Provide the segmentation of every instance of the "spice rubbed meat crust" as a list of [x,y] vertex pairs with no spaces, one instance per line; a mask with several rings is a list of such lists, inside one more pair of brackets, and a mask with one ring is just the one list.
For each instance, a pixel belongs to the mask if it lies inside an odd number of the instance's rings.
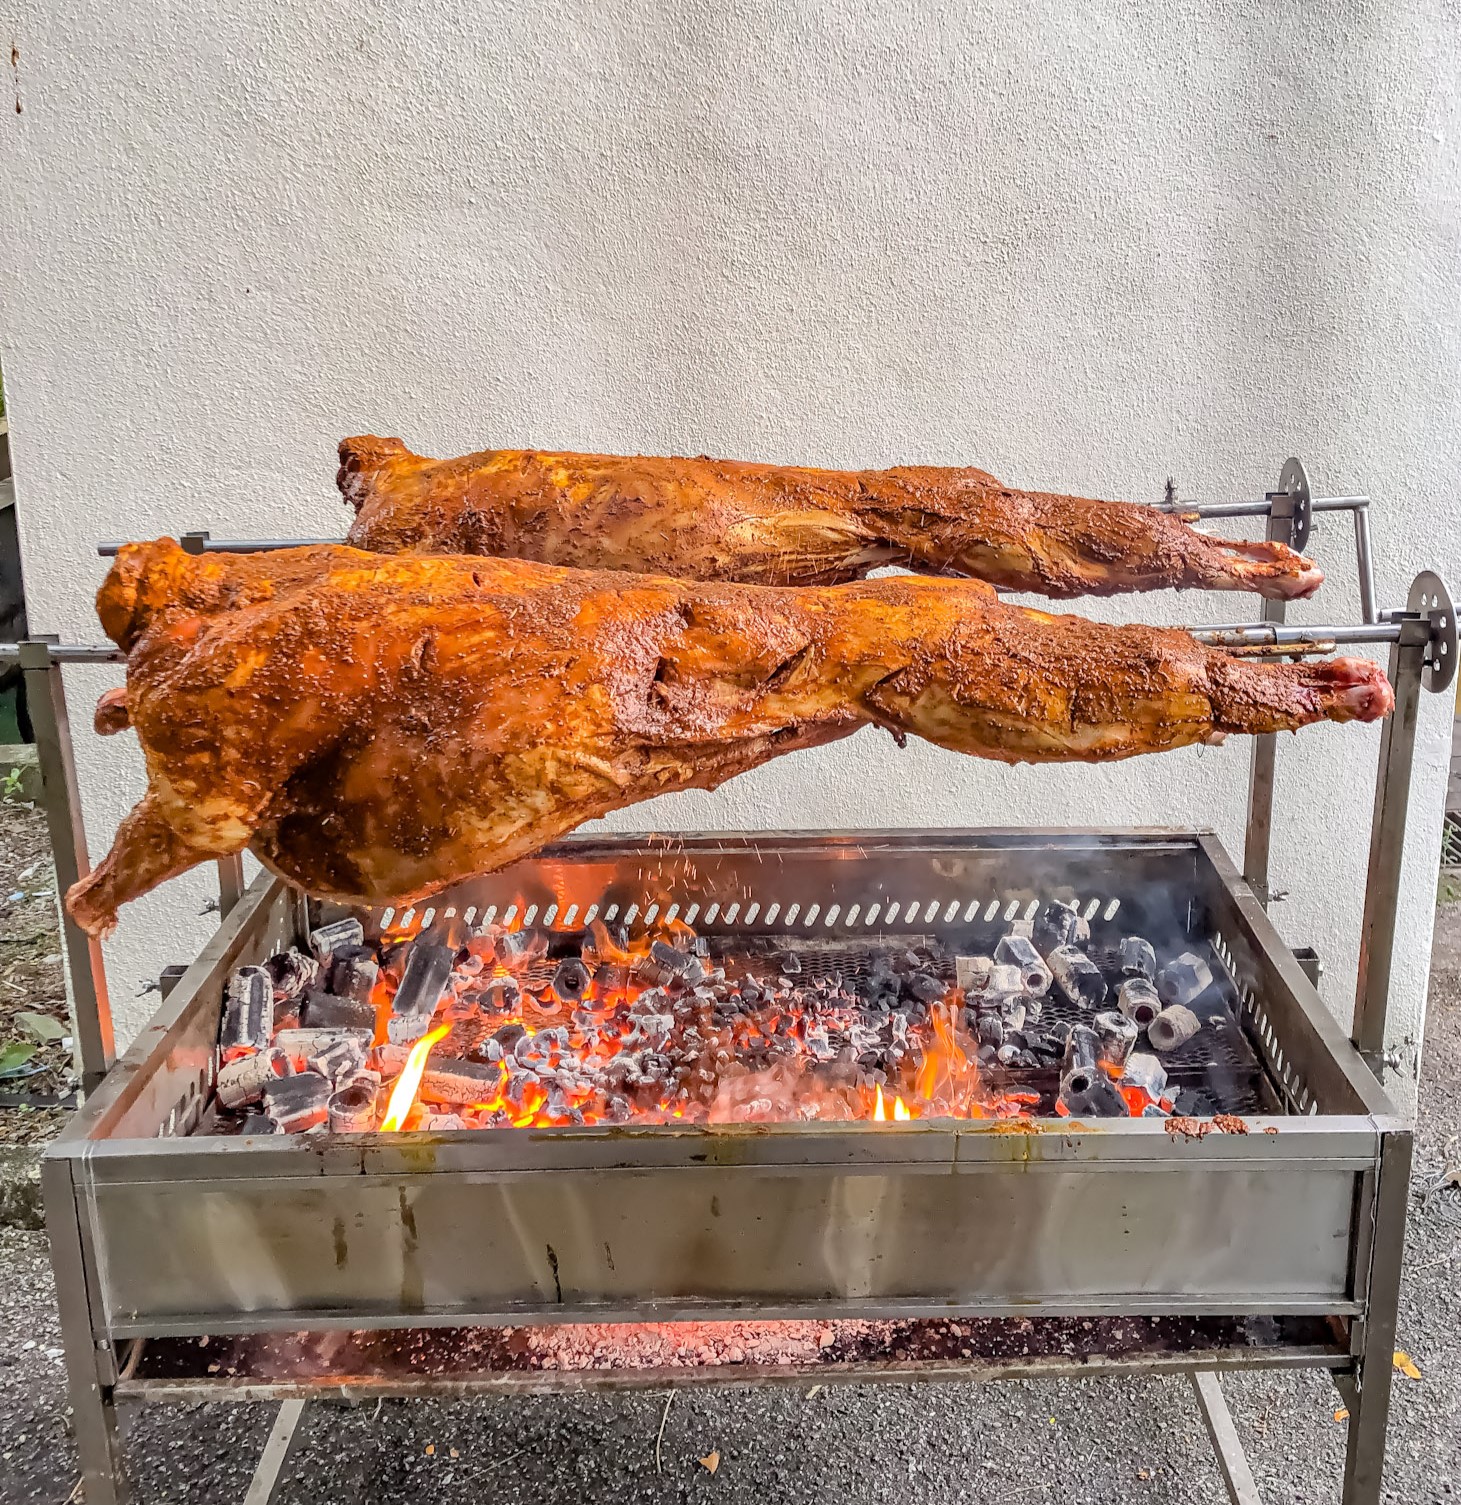
[[367,550],[515,557],[575,568],[624,570],[701,580],[801,586],[853,581],[882,565],[901,565],[923,574],[972,577],[1004,589],[1064,598],[1176,587],[1250,591],[1280,600],[1309,596],[1323,580],[1314,563],[1278,542],[1229,542],[1203,534],[1157,508],[1012,489],[980,470],[909,465],[881,471],[839,471],[695,458],[621,457],[502,449],[441,461],[414,455],[399,439],[361,436],[341,441],[338,485],[358,514],[346,542]]
[[246,849],[305,891],[358,904],[403,901],[524,857],[584,821],[670,790],[711,787],[783,753],[832,741],[872,725],[1001,762],[1115,759],[1200,742],[1228,732],[1254,733],[1385,715],[1393,700],[1383,674],[1366,660],[1267,666],[1206,649],[1182,631],[1109,625],[1006,606],[982,583],[909,577],[800,589],[706,584],[469,557],[384,556],[331,545],[252,555],[189,555],[169,539],[124,547],[97,597],[103,628],[128,655],[126,692],[102,697],[98,731],[136,730],[146,757],[149,792],[125,820],[105,861],[67,894],[69,911],[93,934],[107,933],[121,904],[198,863]]

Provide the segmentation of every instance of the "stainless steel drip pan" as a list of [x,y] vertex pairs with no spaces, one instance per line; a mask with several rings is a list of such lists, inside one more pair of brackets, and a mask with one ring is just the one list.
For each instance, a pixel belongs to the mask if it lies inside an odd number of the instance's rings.
[[374,933],[410,934],[445,909],[501,923],[580,928],[592,907],[677,913],[701,932],[869,938],[906,926],[951,940],[1044,897],[1075,899],[1090,913],[1094,941],[1167,928],[1211,944],[1229,971],[1238,1019],[1261,1066],[1264,1113],[1226,1120],[1127,1120],[826,1125],[640,1126],[254,1139],[189,1136],[208,1105],[223,984],[230,970],[297,940],[314,917],[278,880],[259,880],[45,1163],[49,1214],[78,1220],[91,1303],[112,1336],[745,1317],[846,1319],[1121,1314],[1352,1316],[1361,1311],[1384,1140],[1405,1127],[1213,837],[1183,832],[944,831],[575,840],[407,913],[365,916]]

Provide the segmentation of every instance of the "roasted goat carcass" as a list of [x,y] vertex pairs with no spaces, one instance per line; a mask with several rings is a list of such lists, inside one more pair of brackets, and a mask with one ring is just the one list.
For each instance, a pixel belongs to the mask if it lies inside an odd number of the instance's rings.
[[1182,631],[1106,625],[1006,606],[982,583],[902,577],[813,589],[705,584],[469,557],[382,556],[331,545],[249,556],[194,556],[168,540],[124,547],[97,598],[106,633],[129,654],[125,694],[103,697],[97,729],[136,728],[147,759],[148,793],[122,824],[110,854],[66,896],[71,913],[93,934],[112,927],[119,905],[197,863],[249,847],[272,869],[311,893],[365,905],[410,899],[525,856],[586,820],[668,791],[711,786],[787,751],[832,741],[870,724],[1004,762],[1114,759],[1203,741],[1225,732],[1260,732],[1385,715],[1393,699],[1383,675],[1365,660],[1271,667],[1206,649]]
[[900,565],[924,574],[968,576],[1002,588],[1064,598],[1170,587],[1247,590],[1278,599],[1308,596],[1323,578],[1315,564],[1282,544],[1230,542],[1205,535],[1157,508],[1012,489],[981,470],[922,466],[875,471],[838,471],[715,460],[609,456],[514,450],[488,451],[444,461],[415,456],[398,439],[363,436],[341,441],[338,483],[358,514],[346,542],[372,551],[491,555],[587,569],[609,569],[771,585],[829,584],[860,578],[879,565]]

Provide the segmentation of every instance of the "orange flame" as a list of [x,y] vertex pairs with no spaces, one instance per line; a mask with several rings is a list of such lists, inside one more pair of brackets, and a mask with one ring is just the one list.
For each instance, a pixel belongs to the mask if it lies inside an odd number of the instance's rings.
[[391,1092],[386,1113],[381,1126],[382,1132],[399,1131],[414,1103],[430,1052],[435,1043],[449,1033],[450,1025],[443,1024],[428,1033],[413,1046]]
[[880,1082],[876,1087],[874,1106],[872,1117],[875,1122],[887,1122],[887,1114],[884,1097]]
[[909,1121],[913,1118],[911,1113],[900,1095],[895,1097],[893,1111],[893,1120],[898,1121]]

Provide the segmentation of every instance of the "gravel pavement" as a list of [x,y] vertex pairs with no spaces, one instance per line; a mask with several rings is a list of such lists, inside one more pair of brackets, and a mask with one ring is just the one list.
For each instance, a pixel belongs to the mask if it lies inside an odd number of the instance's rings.
[[[279,1503],[425,1500],[437,1505],[552,1505],[589,1500],[810,1505],[835,1502],[1059,1502],[1063,1505],[1222,1505],[1226,1498],[1186,1381],[1156,1379],[1008,1384],[675,1392],[666,1418],[666,1391],[614,1397],[554,1397],[311,1407]],[[1461,1158],[1461,904],[1441,912],[1431,999],[1400,1343],[1420,1366],[1420,1380],[1396,1375],[1386,1499],[1423,1505],[1461,1497],[1461,1187],[1438,1185]],[[67,1502],[75,1484],[58,1334],[43,1234],[0,1231],[0,1502]],[[1322,1374],[1232,1376],[1224,1383],[1266,1505],[1338,1502],[1344,1430],[1337,1395]],[[132,1420],[128,1444],[138,1504],[240,1502],[272,1418],[272,1406],[152,1408]],[[655,1442],[663,1418],[662,1473],[656,1467]],[[719,1453],[714,1474],[697,1460]]]

